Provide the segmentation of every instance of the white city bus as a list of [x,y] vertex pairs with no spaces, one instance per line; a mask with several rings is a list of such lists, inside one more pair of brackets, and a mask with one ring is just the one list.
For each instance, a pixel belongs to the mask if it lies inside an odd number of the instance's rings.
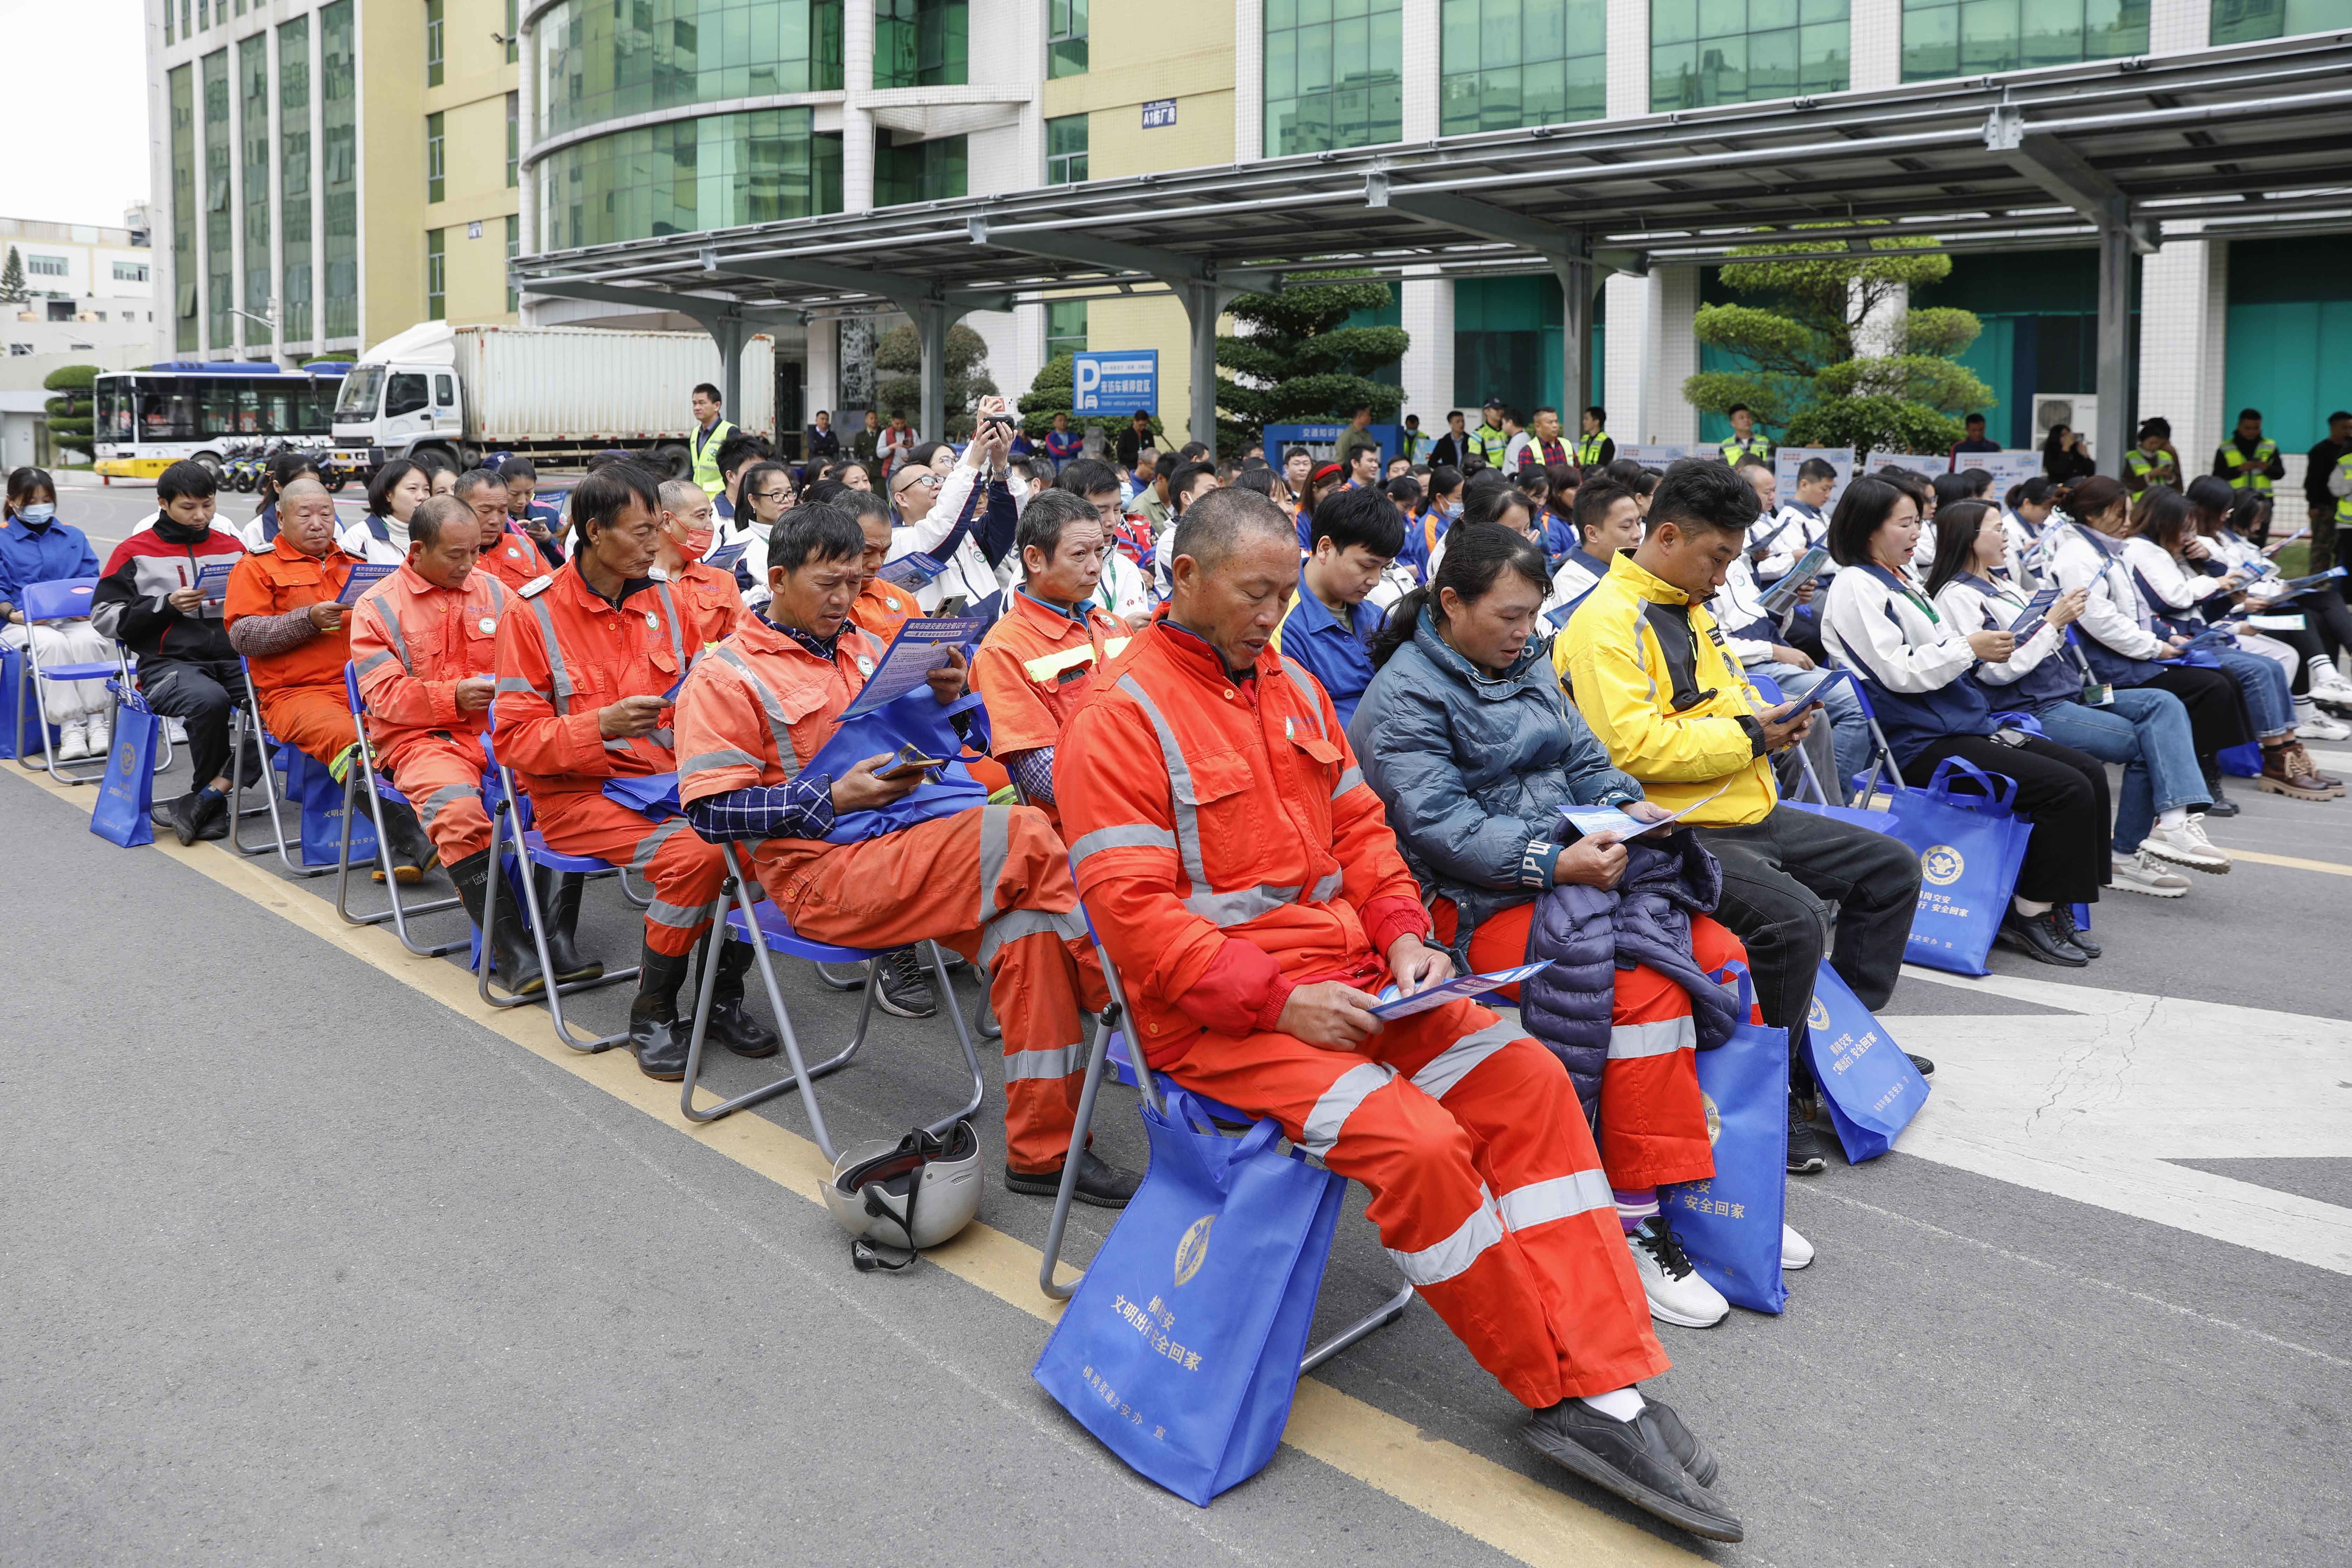
[[96,471],[108,478],[152,479],[173,461],[190,458],[219,470],[231,447],[283,445],[323,449],[330,442],[332,410],[349,363],[321,362],[293,371],[263,362],[167,362],[136,371],[100,374],[93,385]]

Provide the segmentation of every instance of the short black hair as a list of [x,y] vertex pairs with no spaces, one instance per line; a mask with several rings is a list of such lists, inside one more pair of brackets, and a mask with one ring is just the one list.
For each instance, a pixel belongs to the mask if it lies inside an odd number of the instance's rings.
[[1986,423],[1986,417],[1983,414],[1972,412],[1965,416],[1963,423],[1967,425],[1982,425]]
[[2258,409],[2251,407],[2241,408],[2236,418],[2240,423],[2249,418],[2260,421],[2263,416]]
[[583,546],[588,541],[591,523],[600,528],[614,525],[633,498],[650,512],[658,513],[661,509],[656,479],[635,463],[615,463],[590,471],[570,492],[570,513],[576,540]]
[[538,477],[535,466],[530,458],[519,455],[507,457],[499,464],[498,470],[502,479],[512,480],[519,478],[535,480]]
[[1437,465],[1429,471],[1427,489],[1428,494],[1433,500],[1454,493],[1461,488],[1464,479],[1460,470],[1448,465]]
[[1034,497],[1023,510],[1016,529],[1015,555],[1026,567],[1025,552],[1031,547],[1038,548],[1050,563],[1058,548],[1066,527],[1073,521],[1099,519],[1097,510],[1081,496],[1066,490],[1050,489]]
[[855,489],[836,483],[830,496],[808,498],[850,513],[856,520],[874,516],[895,525],[895,520],[887,499],[874,491]]
[[1010,469],[1020,474],[1027,479],[1050,485],[1055,476],[1054,466],[1051,459],[1041,453],[1028,458],[1015,460],[1009,465]]
[[1683,458],[1671,465],[1656,486],[1647,518],[1647,531],[1654,534],[1664,523],[1672,522],[1687,529],[1695,525],[1745,534],[1760,514],[1760,504],[1751,484],[1719,461]]
[[485,468],[475,468],[458,475],[452,492],[461,499],[487,486],[495,485],[504,489],[506,482],[502,473]]
[[1202,442],[1193,441],[1187,443],[1179,449],[1177,455],[1183,462],[1190,463],[1202,462],[1211,457],[1210,448]]
[[1169,479],[1171,504],[1178,504],[1190,486],[1204,476],[1214,481],[1218,479],[1218,471],[1202,461],[1188,461],[1178,467]]
[[1804,483],[1825,479],[1834,482],[1838,474],[1835,466],[1825,458],[1811,458],[1804,460],[1798,468],[1796,476],[1798,482]]
[[425,448],[415,452],[412,460],[416,467],[425,470],[429,479],[442,472],[457,473],[457,464],[444,452],[436,448]]
[[371,479],[367,489],[368,509],[372,515],[389,516],[388,503],[391,491],[412,472],[425,472],[429,484],[431,471],[419,463],[404,458],[396,458],[382,466]]
[[763,484],[771,472],[783,476],[789,484],[793,482],[789,466],[771,460],[761,460],[744,471],[739,481],[739,495],[746,498],[743,503],[748,510],[750,504],[748,497],[756,485]]
[[721,441],[714,460],[722,478],[737,470],[751,461],[772,459],[775,454],[770,442],[758,435],[739,430]]
[[471,508],[455,494],[431,497],[412,513],[408,527],[410,540],[430,548],[436,544],[445,527],[455,526],[461,518],[466,526],[475,526],[477,521]]
[[1735,471],[1756,469],[1770,473],[1773,467],[1753,452],[1744,452],[1733,466]]
[[1870,561],[1870,539],[1908,491],[1883,475],[1857,476],[1847,485],[1831,520],[1825,540],[1833,560],[1844,567]]
[[1725,411],[1727,418],[1730,416],[1745,412],[1752,414],[1752,409],[1747,405],[1743,403],[1736,403]]
[[1587,407],[1584,411],[1594,418],[1597,422],[1606,424],[1606,410],[1602,405],[1593,405]]
[[1391,501],[1410,506],[1418,504],[1423,496],[1421,483],[1410,474],[1397,476],[1388,480],[1382,489]]
[[180,459],[170,464],[157,479],[155,491],[160,508],[170,501],[183,497],[202,498],[216,496],[219,484],[211,469],[192,459]]
[[692,389],[692,393],[707,396],[711,402],[723,404],[723,395],[719,388],[711,383],[704,382],[696,384]]
[[1384,493],[1369,488],[1351,490],[1336,490],[1325,496],[1314,510],[1308,532],[1311,545],[1328,538],[1340,552],[1358,545],[1383,560],[1394,558],[1402,549],[1404,540],[1404,522],[1393,501]]
[[1177,526],[1171,556],[1190,556],[1205,568],[1216,566],[1234,551],[1244,532],[1257,532],[1286,539],[1296,547],[1296,522],[1266,496],[1239,485],[1218,489],[1189,509]]
[[793,573],[811,561],[861,561],[866,548],[864,530],[854,514],[839,506],[825,504],[803,505],[788,510],[772,528],[768,553],[768,565]]
[[939,450],[950,445],[944,441],[932,440],[919,443],[911,448],[905,461],[900,466],[902,470],[908,468],[929,468]]
[[1579,487],[1574,506],[1574,519],[1580,540],[1588,532],[1601,524],[1620,500],[1638,500],[1631,490],[1606,479],[1598,479]]
[[1118,493],[1121,488],[1118,475],[1108,464],[1094,458],[1079,458],[1066,465],[1055,483],[1056,488],[1082,497],[1088,497],[1105,492]]

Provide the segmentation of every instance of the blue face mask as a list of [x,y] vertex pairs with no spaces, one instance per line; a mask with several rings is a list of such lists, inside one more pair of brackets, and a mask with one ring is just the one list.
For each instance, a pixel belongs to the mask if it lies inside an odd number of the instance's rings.
[[18,516],[27,522],[33,524],[46,524],[55,519],[56,506],[50,503],[33,503],[18,509]]

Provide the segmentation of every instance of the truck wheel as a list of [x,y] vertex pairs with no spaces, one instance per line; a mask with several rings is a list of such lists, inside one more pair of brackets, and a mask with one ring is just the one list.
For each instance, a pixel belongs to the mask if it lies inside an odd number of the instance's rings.
[[330,469],[327,473],[322,474],[320,481],[323,486],[331,494],[339,492],[344,489],[349,481],[346,476],[339,469]]
[[671,443],[655,447],[650,455],[651,465],[656,473],[671,479],[685,479],[691,478],[692,461],[687,447]]

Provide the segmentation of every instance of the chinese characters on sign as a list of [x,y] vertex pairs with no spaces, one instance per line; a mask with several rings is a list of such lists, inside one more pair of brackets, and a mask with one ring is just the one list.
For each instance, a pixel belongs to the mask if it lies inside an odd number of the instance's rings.
[[1141,107],[1141,128],[1147,130],[1171,127],[1177,123],[1177,100],[1173,99],[1145,101]]

